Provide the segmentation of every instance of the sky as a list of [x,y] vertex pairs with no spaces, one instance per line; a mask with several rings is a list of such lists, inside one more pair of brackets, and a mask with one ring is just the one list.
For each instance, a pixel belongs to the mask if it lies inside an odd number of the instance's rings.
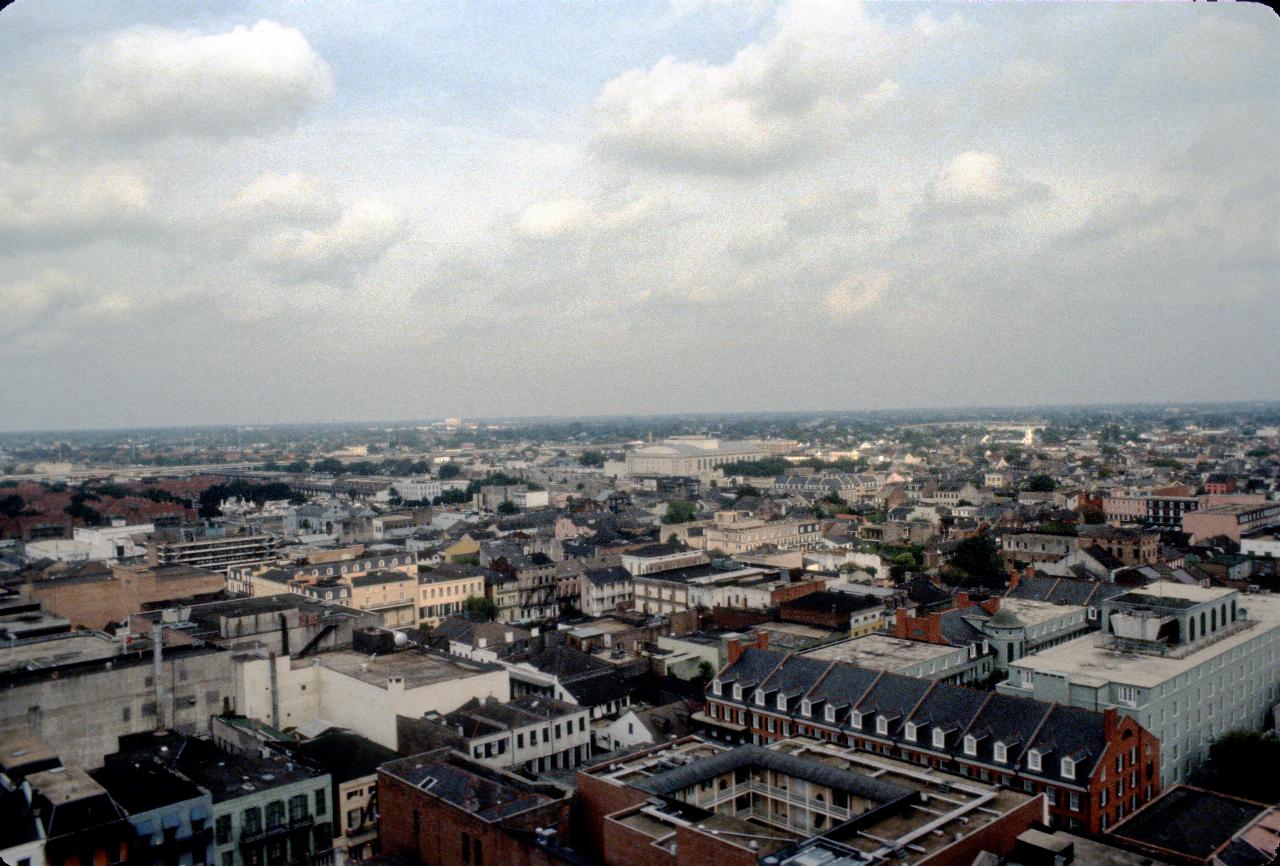
[[3,430],[383,419],[1280,399],[1280,19],[1259,4],[1139,3],[922,4],[669,0],[665,2],[168,2],[19,0],[0,15],[0,426]]

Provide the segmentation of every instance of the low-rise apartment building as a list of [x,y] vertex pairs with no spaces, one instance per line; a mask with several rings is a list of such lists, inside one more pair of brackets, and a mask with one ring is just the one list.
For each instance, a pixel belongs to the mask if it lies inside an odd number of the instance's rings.
[[467,599],[472,597],[485,598],[485,572],[477,567],[450,563],[445,563],[430,571],[422,573],[418,578],[418,621],[423,626],[434,627],[449,616],[462,613]]
[[1199,541],[1216,536],[1224,536],[1238,542],[1246,535],[1265,529],[1280,526],[1280,501],[1246,504],[1223,504],[1204,507],[1185,515],[1182,520],[1182,530],[1190,535],[1193,541]]
[[742,517],[735,512],[722,512],[717,514],[716,525],[705,527],[703,535],[704,545],[707,550],[718,550],[728,555],[746,553],[767,546],[783,550],[812,550],[822,545],[821,524],[815,519],[765,521]]

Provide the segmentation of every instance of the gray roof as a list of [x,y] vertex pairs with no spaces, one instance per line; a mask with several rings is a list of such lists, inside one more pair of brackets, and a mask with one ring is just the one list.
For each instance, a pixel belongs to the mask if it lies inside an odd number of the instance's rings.
[[666,796],[727,773],[750,767],[759,767],[845,792],[883,804],[916,794],[913,789],[846,770],[834,768],[822,763],[753,745],[742,745],[655,775],[635,783],[635,787],[650,793]]

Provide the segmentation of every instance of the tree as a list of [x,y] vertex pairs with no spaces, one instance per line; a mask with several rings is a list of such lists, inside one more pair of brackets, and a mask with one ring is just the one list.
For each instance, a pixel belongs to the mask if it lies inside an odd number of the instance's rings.
[[709,661],[703,660],[699,666],[699,677],[705,681],[710,681],[715,675],[716,671],[714,667]]
[[1272,733],[1264,733],[1248,730],[1234,730],[1227,733],[1211,745],[1208,760],[1204,768],[1206,786],[1218,791],[1247,799],[1268,803],[1280,802],[1280,738]]
[[496,507],[496,512],[501,515],[511,515],[519,513],[520,509],[511,500],[504,500]]
[[491,621],[495,619],[498,613],[496,604],[487,597],[473,595],[468,597],[463,604],[463,611],[466,618],[475,621]]
[[1099,525],[1105,523],[1105,514],[1102,508],[1094,505],[1086,505],[1079,510],[1086,525]]
[[438,471],[438,478],[442,480],[448,480],[458,477],[461,473],[461,467],[455,463],[449,462],[441,465]]
[[441,504],[463,504],[469,501],[471,497],[463,490],[450,489],[444,491],[438,499]]
[[605,460],[605,456],[602,452],[594,450],[589,450],[580,455],[577,462],[584,467],[594,467],[599,468],[604,466]]
[[328,474],[340,474],[344,469],[344,464],[335,458],[325,458],[315,462],[311,467],[313,472]]
[[305,460],[296,460],[291,462],[284,467],[285,471],[294,474],[301,474],[310,471],[310,466]]
[[20,495],[14,494],[8,494],[0,498],[0,515],[12,518],[17,516],[25,509],[25,501]]
[[675,524],[688,522],[694,519],[696,512],[695,506],[690,502],[682,500],[676,500],[669,503],[666,512],[662,518],[662,523],[667,524]]
[[1026,482],[1026,490],[1034,492],[1051,492],[1055,490],[1058,485],[1057,481],[1050,476],[1045,474],[1037,474],[1028,478]]
[[980,535],[965,539],[959,542],[949,563],[950,568],[943,578],[964,586],[979,588],[997,589],[1005,584],[1005,571],[995,542],[989,536]]
[[667,545],[679,545],[679,539],[677,534],[673,532],[668,535],[666,541]]

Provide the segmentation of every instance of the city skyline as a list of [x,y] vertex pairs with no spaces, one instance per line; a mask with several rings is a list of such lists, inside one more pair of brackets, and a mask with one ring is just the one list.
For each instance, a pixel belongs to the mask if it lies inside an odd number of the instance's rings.
[[378,5],[355,19],[340,5],[102,3],[90,14],[26,1],[0,14],[0,49],[14,61],[0,75],[0,303],[0,428],[105,428],[424,416],[554,416],[935,406],[1268,400],[1277,397],[1277,173],[1267,144],[1280,136],[1274,20],[1258,5],[650,4],[597,7]]

